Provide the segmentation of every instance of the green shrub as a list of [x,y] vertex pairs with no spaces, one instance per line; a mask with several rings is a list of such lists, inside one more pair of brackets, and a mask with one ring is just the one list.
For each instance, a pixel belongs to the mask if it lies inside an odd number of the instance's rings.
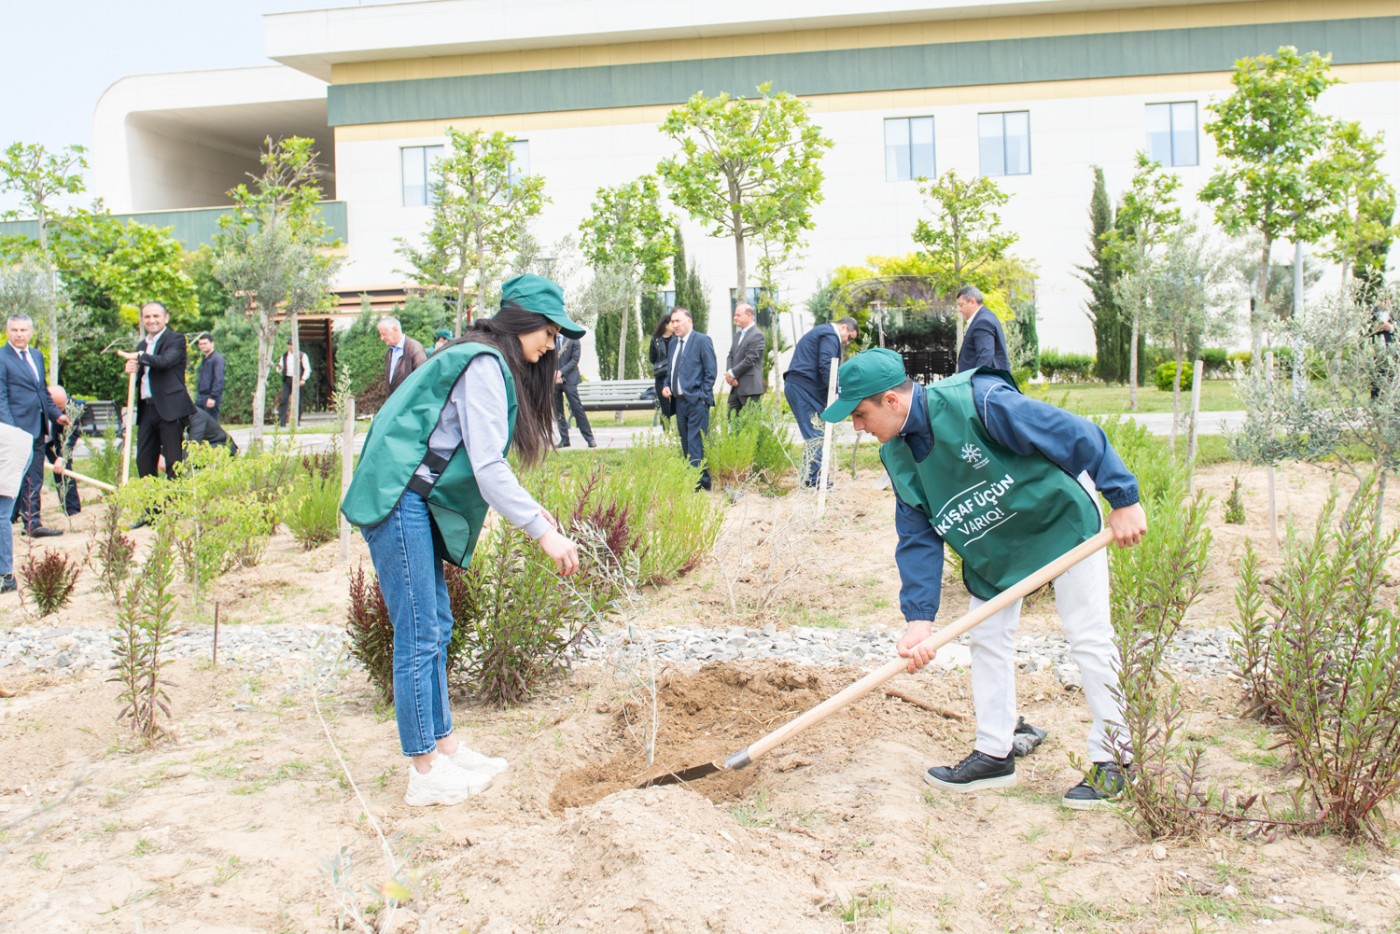
[[336,539],[339,533],[339,510],[341,487],[339,453],[331,452],[302,456],[300,476],[293,482],[293,491],[286,501],[283,520],[298,543],[307,550]]
[[1225,505],[1224,519],[1227,524],[1243,525],[1247,521],[1240,489],[1239,478],[1235,477],[1233,481],[1232,489]]
[[1230,360],[1230,353],[1224,348],[1205,347],[1200,349],[1199,356],[1204,365],[1204,373],[1207,378],[1218,378],[1227,377],[1232,374],[1232,366]]
[[95,567],[104,588],[114,601],[120,601],[123,588],[133,569],[136,542],[122,532],[120,507],[115,500],[109,499],[104,504],[102,514],[95,532],[95,539],[88,552],[88,562]]
[[171,590],[174,578],[173,539],[165,530],[159,530],[153,548],[139,574],[125,590],[117,606],[117,626],[112,635],[113,675],[108,680],[122,686],[117,700],[123,705],[116,719],[129,719],[133,731],[149,742],[159,732],[158,713],[170,717],[169,697],[164,689],[172,684],[161,675],[168,662],[163,653],[172,631],[171,625],[174,613],[174,598]]
[[1400,529],[1384,532],[1375,513],[1378,492],[1374,478],[1369,477],[1339,516],[1335,487],[1310,535],[1289,526],[1283,549],[1283,565],[1270,581],[1263,582],[1252,548],[1247,550],[1236,598],[1238,610],[1236,659],[1258,713],[1281,729],[1320,825],[1348,837],[1368,836],[1379,844],[1386,841],[1387,822],[1381,806],[1400,790],[1400,651],[1400,616],[1387,592],[1391,581],[1386,564],[1396,555]]
[[736,418],[726,406],[715,413],[705,447],[706,464],[713,481],[721,487],[740,486],[754,480],[772,489],[795,468],[796,457],[789,435],[790,418],[776,399],[765,396],[746,405]]
[[705,439],[705,462],[713,483],[718,488],[742,486],[752,475],[757,443],[757,432],[748,420],[733,415],[726,405],[717,406],[712,418],[709,432]]
[[1040,373],[1050,382],[1079,382],[1091,379],[1093,375],[1094,359],[1091,355],[1068,353],[1062,353],[1054,349],[1047,348],[1040,351]]
[[[1173,360],[1158,366],[1153,373],[1154,384],[1158,390],[1169,392],[1173,391],[1173,386],[1177,371],[1177,365]],[[1194,365],[1189,361],[1184,361],[1181,366],[1181,389],[1184,393],[1192,390]]]
[[39,615],[44,616],[64,607],[70,602],[80,571],[80,563],[71,560],[61,551],[44,549],[39,557],[32,549],[22,562],[20,576],[24,585],[24,591],[34,602]]
[[362,565],[350,574],[347,631],[350,655],[364,668],[371,683],[387,703],[393,703],[393,628],[377,578],[367,578]]
[[270,451],[231,457],[224,448],[201,444],[187,445],[185,459],[176,465],[174,478],[154,477],[134,481],[121,488],[117,495],[126,515],[146,517],[170,534],[197,603],[201,588],[213,579],[237,567],[255,566],[260,560],[279,516],[285,509],[281,502],[300,463],[285,444]]
[[80,470],[76,464],[73,468],[109,484],[114,485],[119,484],[123,458],[119,425],[114,422],[105,426],[100,445],[90,438],[87,443],[87,450],[91,453]]

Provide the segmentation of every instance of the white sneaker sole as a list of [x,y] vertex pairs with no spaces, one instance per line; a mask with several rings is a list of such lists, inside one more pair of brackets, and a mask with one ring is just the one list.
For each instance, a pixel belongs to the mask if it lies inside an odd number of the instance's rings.
[[1014,772],[1009,775],[986,778],[964,783],[953,783],[940,780],[925,770],[924,780],[928,785],[946,790],[957,792],[967,792],[1014,787],[1017,783],[1017,777]]
[[1113,800],[1105,798],[1095,799],[1076,799],[1062,798],[1062,802],[1063,806],[1069,809],[1083,811],[1096,810],[1109,807],[1113,804]]
[[457,791],[449,793],[434,791],[415,791],[411,788],[405,793],[404,800],[406,804],[416,807],[443,806],[451,806],[462,803],[474,795],[486,791],[494,781],[495,776],[480,772],[472,771],[472,780],[468,786]]

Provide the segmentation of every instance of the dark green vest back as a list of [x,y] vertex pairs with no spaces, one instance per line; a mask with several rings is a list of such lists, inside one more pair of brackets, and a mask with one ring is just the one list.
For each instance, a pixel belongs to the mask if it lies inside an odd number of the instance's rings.
[[[401,498],[413,474],[428,453],[428,442],[453,387],[475,355],[485,352],[499,360],[504,375],[508,408],[508,439],[513,432],[518,408],[512,375],[499,350],[479,342],[450,344],[427,359],[398,387],[375,416],[341,510],[350,522],[361,527],[382,523]],[[426,499],[432,519],[449,561],[464,568],[469,562],[488,509],[478,489],[464,444],[457,447]]]
[[881,446],[881,456],[899,498],[928,517],[936,532],[962,557],[964,582],[971,593],[988,600],[1097,533],[1102,526],[1102,513],[1093,496],[1074,478],[1042,456],[1020,456],[992,441],[976,411],[970,379],[975,372],[995,374],[1016,388],[1008,373],[982,368],[942,380],[925,388],[934,445],[922,464],[915,461],[906,441],[897,438]]

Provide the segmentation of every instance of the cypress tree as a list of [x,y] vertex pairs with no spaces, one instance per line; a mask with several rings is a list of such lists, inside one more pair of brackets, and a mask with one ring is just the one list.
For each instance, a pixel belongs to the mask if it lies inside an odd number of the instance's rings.
[[675,232],[676,249],[673,259],[673,281],[676,293],[675,304],[688,310],[691,314],[695,329],[708,334],[708,301],[696,267],[692,261],[687,267],[683,238],[678,227]]
[[1093,325],[1096,347],[1096,375],[1106,382],[1124,382],[1128,377],[1130,330],[1114,297],[1113,286],[1120,272],[1105,253],[1104,235],[1114,229],[1115,220],[1113,207],[1108,195],[1102,167],[1094,166],[1094,186],[1089,208],[1091,231],[1089,250],[1091,261],[1089,265],[1076,267],[1081,273],[1080,278],[1090,289],[1091,296],[1085,311]]

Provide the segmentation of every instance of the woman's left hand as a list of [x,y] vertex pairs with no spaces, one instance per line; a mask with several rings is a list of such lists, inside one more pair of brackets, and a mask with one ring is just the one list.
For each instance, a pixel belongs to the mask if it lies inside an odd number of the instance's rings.
[[539,546],[555,561],[558,573],[562,576],[571,576],[579,570],[579,558],[576,544],[558,531],[550,530],[538,539]]

